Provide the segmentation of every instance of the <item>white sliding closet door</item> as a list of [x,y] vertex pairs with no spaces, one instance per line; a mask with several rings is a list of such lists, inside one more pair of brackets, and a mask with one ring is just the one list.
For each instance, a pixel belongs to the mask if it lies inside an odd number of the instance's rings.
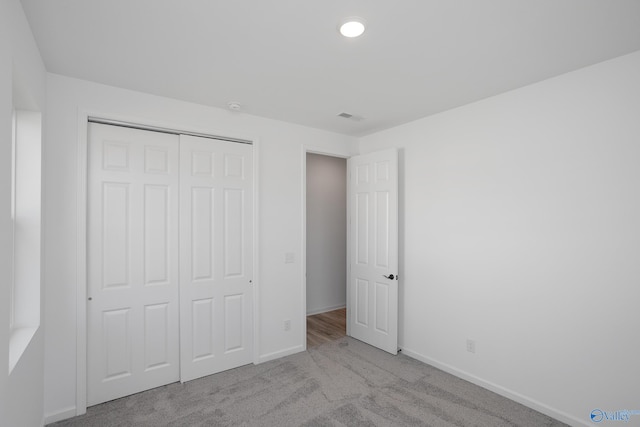
[[180,139],[180,175],[181,323],[181,380],[185,381],[251,363],[253,359],[253,335],[252,244],[253,238],[252,145],[182,135]]
[[89,129],[88,192],[88,373],[88,402],[89,406],[176,381],[179,377],[179,238],[179,138],[173,135],[91,123]]

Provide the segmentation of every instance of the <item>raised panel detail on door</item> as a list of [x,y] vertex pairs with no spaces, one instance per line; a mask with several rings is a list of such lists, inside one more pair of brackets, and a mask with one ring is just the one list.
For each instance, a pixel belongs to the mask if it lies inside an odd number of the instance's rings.
[[356,311],[355,320],[358,324],[366,327],[368,324],[368,303],[369,299],[368,296],[369,284],[367,280],[358,279],[355,288],[355,297],[356,305],[355,303]]
[[165,174],[169,173],[169,152],[165,147],[145,146],[145,173],[154,173]]
[[191,339],[193,346],[193,361],[197,361],[214,356],[214,302],[213,298],[197,300],[192,302],[192,335]]
[[169,267],[170,241],[169,237],[170,227],[170,215],[169,206],[170,190],[168,186],[162,185],[144,185],[144,255],[145,269],[144,274],[145,278],[144,283],[147,285],[165,285],[169,283]]
[[87,379],[87,402],[90,406],[179,380],[179,239],[179,198],[179,141],[177,136],[106,125],[90,123],[88,153],[88,192]]
[[354,218],[355,222],[354,231],[355,229],[356,261],[359,264],[369,264],[369,193],[359,193],[356,195],[355,214]]
[[376,267],[383,268],[389,268],[389,204],[390,200],[388,191],[379,191],[375,193],[375,239],[376,257],[375,261]]
[[356,182],[360,185],[366,184],[369,183],[369,169],[370,165],[368,164],[361,164],[363,165],[358,165],[356,169]]
[[127,286],[129,282],[129,251],[130,238],[129,233],[130,227],[129,202],[130,198],[129,191],[129,185],[125,183],[119,183],[105,182],[102,187],[103,200],[100,219],[103,225],[102,236],[103,243],[102,250],[102,256],[103,288],[109,288]]
[[191,151],[191,176],[208,177],[214,177],[214,167],[215,153],[207,151]]
[[375,327],[378,332],[385,334],[389,333],[389,285],[385,283],[376,282],[375,289]]
[[226,154],[225,157],[225,166],[224,164],[225,172],[225,177],[243,179],[244,177],[244,157],[240,155]]
[[117,142],[104,140],[102,143],[103,158],[102,156],[102,168],[106,171],[122,171],[126,172],[129,171],[129,143],[125,142]]
[[224,194],[224,277],[243,276],[243,271],[244,238],[243,233],[244,207],[244,193],[242,189],[225,189]]
[[144,307],[144,329],[145,349],[144,353],[145,365],[145,370],[155,369],[166,366],[169,362],[169,352],[170,338],[169,324],[170,322],[170,308],[168,303],[159,303],[161,304],[148,305]]
[[214,224],[215,216],[214,203],[215,190],[207,187],[196,187],[190,189],[191,193],[191,226],[189,231],[191,240],[192,276],[192,281],[212,280],[214,275],[215,262],[214,251]]
[[382,161],[380,162],[376,162],[375,165],[376,174],[375,177],[375,182],[378,183],[384,182],[388,182],[390,177],[390,161]]
[[183,341],[181,348],[181,380],[186,381],[253,362],[253,345],[252,310],[253,304],[252,273],[253,205],[252,147],[248,145],[182,135],[180,139],[181,161],[180,203],[181,233],[181,337]]
[[348,333],[353,337],[397,355],[398,291],[398,185],[397,153],[395,149],[378,152],[353,157],[348,160],[349,185],[348,200],[350,221],[349,230],[349,256],[348,325]]
[[225,310],[225,344],[224,349],[225,353],[240,350],[244,347],[244,341],[243,337],[245,328],[244,321],[244,296],[240,294],[238,295],[231,295],[225,296],[224,308]]
[[132,374],[132,354],[131,350],[132,334],[129,308],[122,309],[103,312],[103,321],[104,353],[105,357],[103,358],[104,380],[111,380]]

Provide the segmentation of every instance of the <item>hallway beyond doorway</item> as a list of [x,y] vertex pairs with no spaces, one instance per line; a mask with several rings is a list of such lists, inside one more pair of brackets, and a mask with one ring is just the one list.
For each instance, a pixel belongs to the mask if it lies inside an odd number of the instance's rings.
[[310,316],[307,316],[307,349],[311,348],[321,344],[334,341],[346,335],[346,308],[335,310]]

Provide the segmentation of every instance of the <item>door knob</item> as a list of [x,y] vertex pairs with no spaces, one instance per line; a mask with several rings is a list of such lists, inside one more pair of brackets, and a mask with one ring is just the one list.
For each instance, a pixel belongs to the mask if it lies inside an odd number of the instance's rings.
[[384,275],[382,276],[388,279],[393,280],[395,278],[394,274],[391,274],[387,276]]

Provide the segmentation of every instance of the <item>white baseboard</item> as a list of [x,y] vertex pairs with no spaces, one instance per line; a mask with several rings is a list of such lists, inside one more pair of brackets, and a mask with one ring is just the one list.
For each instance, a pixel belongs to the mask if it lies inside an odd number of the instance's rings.
[[286,349],[271,353],[259,356],[258,359],[257,364],[263,363],[283,357],[301,352],[305,350],[304,345],[296,345],[298,346],[291,347]]
[[483,379],[454,367],[425,356],[406,348],[402,348],[402,353],[410,357],[435,367],[441,370],[479,386],[549,416],[569,425],[587,427],[592,425],[571,415],[533,399],[499,385]]
[[76,415],[76,407],[69,407],[50,414],[45,414],[44,421],[44,425],[60,421],[77,416]]
[[345,306],[347,305],[344,304],[335,306],[330,307],[326,307],[321,309],[316,309],[309,311],[307,311],[307,316],[319,314],[336,310],[341,309],[347,307]]

